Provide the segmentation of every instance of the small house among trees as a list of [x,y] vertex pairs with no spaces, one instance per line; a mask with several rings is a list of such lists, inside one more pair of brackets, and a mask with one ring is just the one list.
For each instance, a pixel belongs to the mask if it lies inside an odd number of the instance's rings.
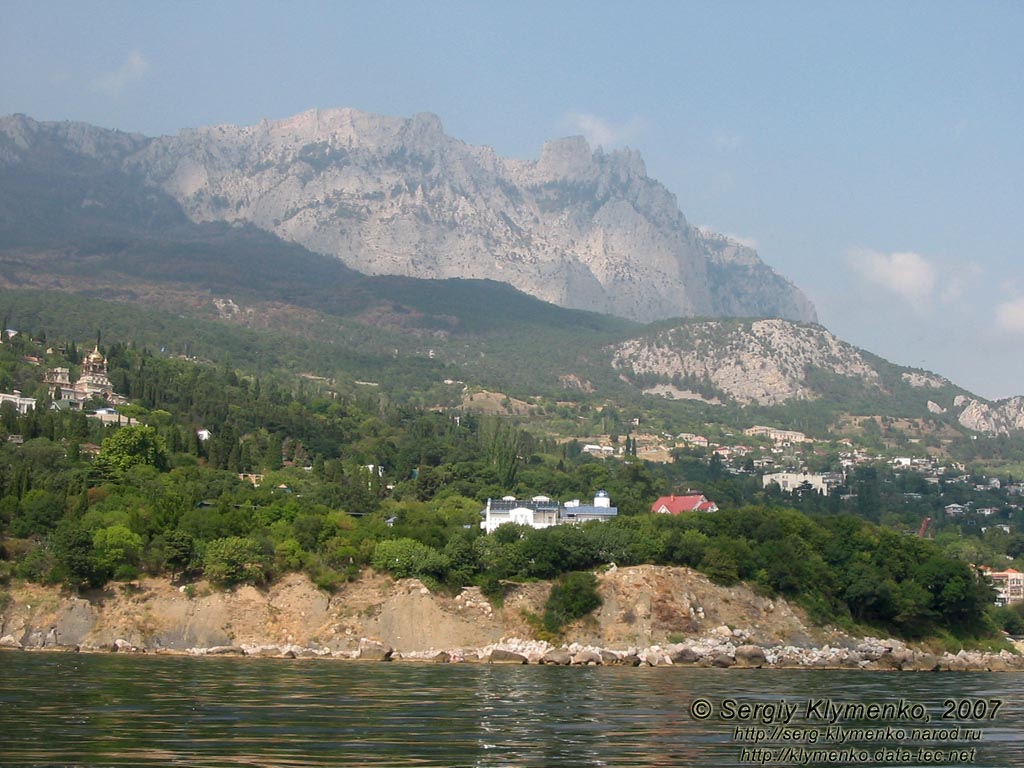
[[672,495],[660,497],[652,504],[651,509],[652,513],[677,515],[686,512],[717,512],[719,508],[715,503],[701,494],[689,494],[680,496]]

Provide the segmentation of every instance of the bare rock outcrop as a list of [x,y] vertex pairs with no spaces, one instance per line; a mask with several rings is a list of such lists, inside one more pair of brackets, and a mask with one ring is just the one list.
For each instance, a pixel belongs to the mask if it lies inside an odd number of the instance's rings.
[[1005,434],[1013,431],[1024,430],[1024,396],[1017,396],[990,403],[960,395],[954,402],[954,406],[961,409],[958,419],[961,424],[969,429],[986,434]]
[[[475,589],[454,597],[433,593],[415,579],[395,581],[369,571],[331,597],[316,589],[303,574],[291,574],[263,591],[247,585],[228,592],[209,592],[201,583],[185,593],[161,579],[144,579],[128,589],[112,589],[95,601],[62,594],[57,589],[19,583],[7,587],[11,597],[0,614],[0,649],[180,653],[204,655],[388,661],[395,659],[451,663],[478,662],[563,665],[688,666],[859,669],[886,671],[967,670],[1024,671],[1024,655],[965,652],[937,656],[894,639],[863,638],[858,641],[834,630],[811,627],[782,600],[762,598],[743,586],[719,587],[691,569],[656,566],[614,568],[599,574],[598,589],[604,601],[599,611],[567,627],[568,645],[557,646],[531,637],[531,628],[523,616],[541,612],[550,585],[539,583],[510,586],[503,606],[481,609]],[[161,644],[160,638],[199,636],[186,626],[198,616],[219,629],[229,641],[174,648]],[[426,642],[417,639],[424,616],[440,622]],[[429,615],[421,601],[434,604]]]
[[810,383],[809,374],[813,370],[826,371],[831,375],[852,379],[881,390],[880,375],[857,348],[840,340],[824,328],[797,324],[786,320],[771,319],[746,322],[714,321],[688,323],[620,343],[613,351],[612,365],[630,377],[656,376],[666,380],[695,381],[711,387],[738,402],[770,406],[796,400],[811,400],[819,396]]

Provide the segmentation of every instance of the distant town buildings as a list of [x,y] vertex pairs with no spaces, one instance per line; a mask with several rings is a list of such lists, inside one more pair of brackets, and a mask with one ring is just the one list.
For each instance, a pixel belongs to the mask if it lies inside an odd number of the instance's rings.
[[512,496],[507,496],[499,500],[488,499],[486,507],[480,512],[484,518],[481,522],[481,528],[487,533],[493,532],[501,525],[508,523],[524,524],[538,529],[559,525],[586,522],[592,520],[606,521],[618,515],[618,509],[610,505],[610,498],[604,490],[597,492],[592,505],[582,505],[579,500],[568,501],[563,504],[546,496],[536,496],[529,500],[519,500]]
[[681,433],[676,435],[676,439],[688,445],[701,448],[705,448],[709,447],[710,443],[707,437],[693,433]]

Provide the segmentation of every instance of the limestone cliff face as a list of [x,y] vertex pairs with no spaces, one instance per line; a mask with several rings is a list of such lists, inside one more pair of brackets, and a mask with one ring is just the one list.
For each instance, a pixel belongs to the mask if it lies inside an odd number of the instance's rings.
[[340,109],[308,111],[292,118],[245,127],[215,126],[182,131],[178,136],[149,139],[74,123],[38,123],[22,116],[0,118],[0,171],[47,153],[54,162],[79,162],[85,157],[104,173],[118,172],[169,194],[193,221],[248,222],[319,253],[333,255],[360,272],[431,278],[489,278],[504,281],[531,295],[562,306],[613,314],[641,321],[688,316],[783,317],[800,321],[815,321],[814,308],[799,290],[765,266],[753,251],[713,233],[703,233],[688,224],[673,195],[649,176],[637,152],[593,150],[580,136],[548,142],[535,162],[499,158],[490,147],[470,146],[446,135],[437,116],[423,113],[407,119]]
[[[111,646],[119,640],[137,648],[177,650],[231,645],[288,647],[295,644],[328,652],[355,651],[363,638],[377,638],[402,653],[480,648],[509,637],[532,638],[526,614],[542,614],[551,584],[539,582],[510,587],[502,607],[493,607],[476,587],[467,587],[457,597],[429,591],[421,582],[409,579],[396,582],[387,576],[366,572],[359,581],[346,584],[333,596],[318,589],[302,574],[289,574],[261,590],[245,584],[227,592],[213,591],[200,582],[189,592],[174,588],[165,578],[144,578],[133,588],[112,589],[104,598],[85,599],[61,593],[57,588],[17,582],[9,587],[10,598],[0,609],[0,636],[26,648]],[[599,576],[599,591],[605,602],[592,619],[574,625],[569,639],[619,648],[663,643],[673,636],[700,637],[722,625],[745,628],[747,636],[766,644],[783,640],[805,644],[816,631],[785,600],[759,597],[746,586],[722,587],[712,583],[702,574],[683,568],[645,565],[611,570]]]
[[990,404],[967,396],[958,396],[953,405],[961,409],[958,419],[961,424],[972,430],[988,434],[1004,434],[1018,430],[1024,430],[1024,396],[1013,397]]
[[821,396],[809,383],[808,372],[818,369],[837,376],[852,378],[873,387],[881,388],[879,374],[856,348],[842,341],[821,327],[800,325],[782,320],[773,319],[741,323],[709,322],[690,323],[624,342],[613,351],[612,364],[632,377],[657,377],[661,379],[708,383],[717,391],[738,402],[770,406],[794,400],[810,400]]

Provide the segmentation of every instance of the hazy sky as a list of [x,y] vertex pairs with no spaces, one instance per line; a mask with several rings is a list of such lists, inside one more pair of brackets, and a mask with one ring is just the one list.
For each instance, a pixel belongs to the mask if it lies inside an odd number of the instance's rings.
[[224,2],[61,2],[0,0],[0,114],[20,112],[42,120],[79,120],[149,135],[172,134],[184,127],[282,118],[313,107],[349,107],[405,117],[424,110],[440,115],[447,133],[468,143],[492,145],[502,155],[536,159],[544,140],[577,133],[608,149],[626,146],[641,150],[649,173],[673,192],[689,221],[752,242],[766,262],[808,292],[824,325],[846,340],[900,364],[931,369],[980,394],[992,398],[1024,393],[1024,5],[1014,0],[859,2],[599,2],[474,2]]

